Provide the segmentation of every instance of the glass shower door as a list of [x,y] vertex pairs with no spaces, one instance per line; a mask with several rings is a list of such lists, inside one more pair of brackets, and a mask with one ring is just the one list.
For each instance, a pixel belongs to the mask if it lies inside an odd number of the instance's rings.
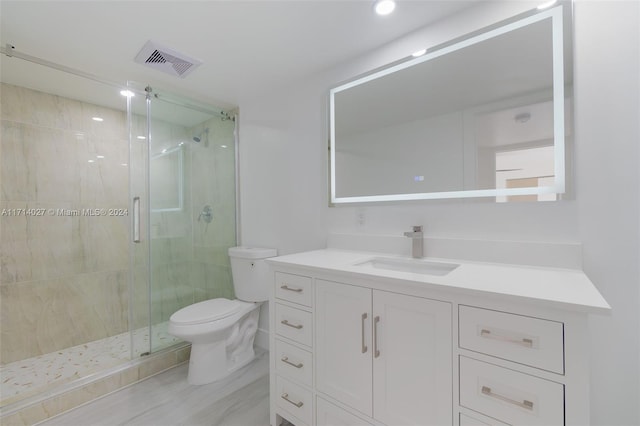
[[167,333],[168,322],[171,315],[181,308],[203,300],[219,297],[234,298],[227,249],[236,245],[235,118],[210,107],[161,93],[151,92],[148,150],[148,203],[149,261],[150,351],[154,352],[177,343],[177,339]]
[[130,87],[135,96],[128,96],[129,178],[129,187],[130,203],[129,207],[130,219],[130,306],[129,318],[131,333],[131,345],[133,359],[151,352],[150,308],[149,286],[150,276],[149,268],[150,262],[149,252],[150,248],[149,229],[149,162],[148,155],[149,133],[149,116],[150,96],[143,90]]

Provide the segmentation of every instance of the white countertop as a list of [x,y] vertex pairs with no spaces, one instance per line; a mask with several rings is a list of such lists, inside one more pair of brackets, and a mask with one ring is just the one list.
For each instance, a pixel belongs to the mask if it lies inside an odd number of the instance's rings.
[[583,271],[571,269],[551,268],[443,259],[425,258],[421,260],[459,264],[460,266],[443,276],[388,270],[356,265],[369,259],[382,257],[389,258],[406,259],[406,257],[348,250],[324,249],[270,258],[266,261],[274,266],[289,266],[305,268],[318,271],[327,271],[340,272],[350,276],[378,277],[404,281],[439,290],[449,289],[475,294],[479,292],[542,302],[549,306],[576,311],[605,314],[612,309]]

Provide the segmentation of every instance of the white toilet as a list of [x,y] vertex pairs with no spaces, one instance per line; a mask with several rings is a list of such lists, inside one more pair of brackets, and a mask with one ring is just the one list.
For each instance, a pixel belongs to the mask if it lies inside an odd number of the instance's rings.
[[188,373],[188,383],[196,385],[206,384],[219,380],[253,360],[254,356],[253,342],[258,326],[259,313],[262,302],[267,301],[269,294],[269,282],[268,267],[263,260],[277,255],[276,249],[244,247],[233,247],[228,250],[231,264],[233,283],[237,299],[233,300],[222,298],[208,300],[191,305],[177,311],[170,317],[168,333],[192,344]]

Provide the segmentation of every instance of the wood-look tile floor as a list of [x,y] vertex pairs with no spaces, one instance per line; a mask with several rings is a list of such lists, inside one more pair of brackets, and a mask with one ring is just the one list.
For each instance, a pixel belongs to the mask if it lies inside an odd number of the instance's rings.
[[262,352],[252,363],[219,382],[201,386],[194,386],[187,383],[187,363],[179,366],[39,424],[45,426],[113,426],[117,425],[146,426],[269,426],[269,399],[268,352]]

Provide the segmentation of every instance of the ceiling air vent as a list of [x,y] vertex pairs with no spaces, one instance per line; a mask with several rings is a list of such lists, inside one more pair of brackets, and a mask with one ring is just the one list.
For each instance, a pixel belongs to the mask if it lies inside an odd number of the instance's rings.
[[148,41],[139,52],[135,58],[135,62],[139,63],[174,76],[184,78],[202,63],[202,62],[171,49],[160,45],[152,41]]

